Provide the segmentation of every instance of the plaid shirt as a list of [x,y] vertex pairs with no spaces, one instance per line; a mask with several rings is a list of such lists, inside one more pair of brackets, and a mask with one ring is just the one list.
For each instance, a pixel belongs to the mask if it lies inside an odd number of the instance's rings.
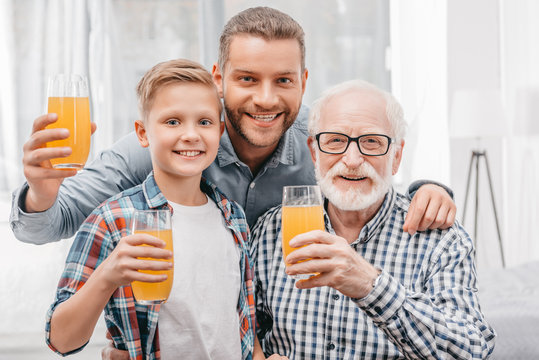
[[[407,199],[391,190],[377,214],[361,231],[358,239],[350,245],[357,253],[382,271],[377,286],[363,299],[350,299],[329,286],[303,290],[295,288],[295,280],[286,275],[281,246],[281,207],[270,209],[253,228],[251,252],[255,263],[255,281],[259,338],[267,354],[278,353],[293,359],[443,359],[451,358],[466,359],[485,359],[493,350],[495,333],[485,320],[478,304],[472,240],[458,223],[447,230],[435,230],[417,233],[412,236],[402,230],[409,203]],[[326,214],[326,231],[335,234]]]
[[[83,224],[77,234],[66,261],[66,266],[59,282],[55,301],[48,312],[46,327],[46,341],[50,348],[57,352],[50,342],[50,322],[53,312],[58,305],[73,295],[79,288],[83,286],[97,266],[111,253],[122,237],[126,236],[134,209],[148,209],[171,208],[156,184],[152,172],[144,182],[109,199],[96,209]],[[130,286],[123,286],[116,290],[104,309],[106,324],[117,348],[129,351],[130,359],[160,359],[157,325],[160,305],[145,306],[136,304]],[[240,257],[241,277],[242,281],[237,309],[239,315],[242,359],[251,359],[254,343],[255,312],[252,263],[248,255],[248,228],[243,210],[235,203],[226,199],[224,195],[213,185],[203,179],[200,187],[217,205],[222,212],[226,225],[232,233],[237,245],[244,255]]]

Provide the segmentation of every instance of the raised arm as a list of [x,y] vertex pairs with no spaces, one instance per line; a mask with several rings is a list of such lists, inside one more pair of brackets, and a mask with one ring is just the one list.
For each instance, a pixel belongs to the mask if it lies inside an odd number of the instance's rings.
[[42,244],[55,241],[72,236],[92,210],[109,197],[119,192],[142,182],[151,170],[151,163],[148,151],[140,146],[134,133],[130,133],[114,144],[111,148],[104,151],[75,176],[75,172],[60,170],[53,170],[50,166],[50,159],[59,156],[63,150],[42,147],[47,142],[65,136],[59,129],[43,129],[46,125],[55,120],[55,116],[45,115],[35,119],[31,137],[24,146],[23,166],[27,182],[13,192],[10,224],[13,232],[20,241],[37,244]]

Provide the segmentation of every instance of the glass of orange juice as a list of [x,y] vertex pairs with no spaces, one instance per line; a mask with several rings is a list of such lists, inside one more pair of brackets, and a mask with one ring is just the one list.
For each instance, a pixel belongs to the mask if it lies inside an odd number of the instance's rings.
[[[173,244],[171,222],[171,214],[169,210],[135,210],[132,221],[132,234],[144,233],[158,238],[166,242],[165,249],[173,251]],[[164,281],[155,283],[136,281],[131,283],[132,290],[137,303],[147,305],[164,303],[167,300],[172,288],[174,271],[172,267],[170,270],[157,271],[151,270],[138,270],[141,272],[152,274],[166,274],[168,278]],[[139,258],[146,260],[166,261],[173,262],[173,259],[163,260],[165,259]],[[140,245],[144,247],[150,245]]]
[[[299,186],[287,186],[283,187],[282,215],[282,245],[284,258],[297,248],[290,247],[289,243],[292,238],[303,233],[314,230],[325,230],[323,211],[323,205],[320,187],[313,185],[301,185]],[[299,275],[294,275],[293,278],[298,279],[306,279],[315,274],[303,274]]]
[[81,170],[84,166],[89,154],[90,148],[91,125],[90,120],[89,97],[88,84],[86,78],[80,75],[74,74],[59,74],[50,77],[48,85],[48,113],[56,113],[59,119],[54,123],[47,126],[47,128],[65,128],[69,130],[70,134],[67,139],[51,141],[47,143],[46,147],[70,147],[72,150],[72,154],[66,157],[51,159],[52,167],[58,169],[72,169]]

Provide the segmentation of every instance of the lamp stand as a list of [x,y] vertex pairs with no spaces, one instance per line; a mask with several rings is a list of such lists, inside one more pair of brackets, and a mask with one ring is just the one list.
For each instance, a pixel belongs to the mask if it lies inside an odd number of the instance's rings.
[[469,166],[463,213],[462,223],[463,225],[466,218],[466,214],[467,204],[470,187],[472,172],[475,168],[475,203],[474,226],[474,235],[473,242],[477,252],[478,211],[479,205],[479,163],[482,158],[484,160],[486,167],[492,204],[496,226],[501,257],[502,267],[505,267],[505,262],[504,253],[501,235],[495,202],[494,195],[489,166],[486,150],[481,151],[473,150]]

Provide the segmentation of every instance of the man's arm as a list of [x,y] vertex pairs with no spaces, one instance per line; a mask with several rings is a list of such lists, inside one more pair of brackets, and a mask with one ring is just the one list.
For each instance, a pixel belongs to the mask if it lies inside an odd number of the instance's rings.
[[442,184],[425,180],[418,180],[411,184],[406,195],[412,201],[404,225],[403,230],[413,235],[418,231],[424,231],[428,229],[446,229],[454,224],[456,212],[456,206],[453,199],[453,194],[452,190]]
[[[36,140],[35,134],[48,131],[53,129],[38,130],[39,126],[43,126],[42,121],[34,130],[33,137],[25,144],[24,167],[28,182],[22,186],[13,193],[10,220],[10,225],[14,234],[20,241],[37,244],[42,244],[55,241],[72,236],[92,210],[109,197],[124,190],[141,183],[151,170],[151,162],[149,152],[140,146],[134,132],[125,136],[114,144],[111,148],[100,153],[98,157],[89,164],[75,176],[60,181],[61,185],[55,185],[56,175],[65,170],[54,170],[47,167],[50,158],[57,155],[50,152],[40,156],[40,144],[50,141],[50,137],[41,137]],[[47,195],[41,198],[32,196],[35,201],[28,205],[28,192]],[[57,191],[57,196],[50,207],[50,199]],[[39,212],[32,211],[37,208]],[[37,118],[36,123],[41,119]]]

